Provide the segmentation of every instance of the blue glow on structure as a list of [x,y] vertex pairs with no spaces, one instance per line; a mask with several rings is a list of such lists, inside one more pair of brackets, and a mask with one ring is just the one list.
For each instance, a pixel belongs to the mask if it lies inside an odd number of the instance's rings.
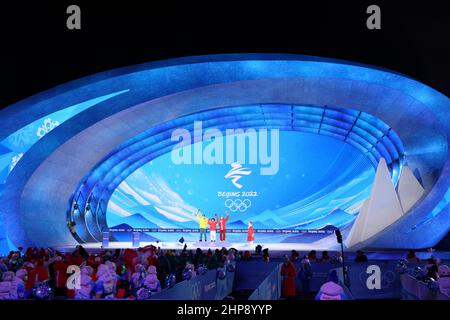
[[26,152],[40,139],[55,128],[69,119],[83,111],[99,103],[107,100],[111,98],[129,91],[130,90],[123,90],[92,99],[63,109],[52,113],[38,119],[11,134],[0,142],[0,148],[3,152],[0,156],[0,183],[4,183],[7,177],[14,167]]
[[[450,161],[448,150],[450,127],[449,98],[417,81],[387,70],[341,61],[296,55],[238,54],[182,58],[134,66],[106,72],[65,84],[1,110],[2,126],[0,130],[0,142],[22,128],[62,109],[127,88],[130,92],[99,103],[67,120],[31,146],[10,173],[1,193],[1,220],[11,240],[19,245],[67,245],[77,243],[68,231],[66,223],[70,215],[64,211],[80,180],[110,157],[115,158],[91,177],[82,192],[103,199],[113,192],[123,179],[152,159],[162,156],[171,147],[165,141],[167,126],[180,125],[181,121],[190,120],[207,110],[217,109],[215,115],[205,121],[215,126],[219,117],[227,122],[235,116],[220,111],[222,107],[249,105],[268,105],[260,109],[273,116],[269,127],[276,127],[282,130],[299,129],[305,133],[317,133],[338,139],[353,126],[346,142],[366,155],[374,165],[381,156],[391,161],[394,181],[400,172],[402,161],[412,168],[425,187],[426,196],[404,217],[368,241],[365,245],[378,248],[420,248],[434,245],[448,232],[450,224],[448,193],[450,182]],[[85,232],[87,241],[95,241],[89,234],[100,229],[106,222],[104,203],[101,211],[80,218],[76,231]],[[284,113],[271,112],[278,104],[295,105],[306,112],[294,112],[294,120],[288,123]],[[252,118],[242,112],[235,123],[245,126],[265,127],[267,118]],[[368,115],[355,125],[351,121],[358,111]],[[0,161],[0,167],[9,170],[11,154]],[[102,131],[102,135],[83,136],[89,129]],[[12,152],[0,144],[0,157]],[[65,153],[76,149],[79,159]],[[335,115],[333,107],[339,110],[354,110]],[[113,155],[117,145],[126,148]],[[164,125],[152,131],[148,128],[163,123]],[[47,223],[35,223],[35,216]],[[327,109],[321,123],[323,109],[326,105]],[[372,125],[366,127],[366,120]]]
[[[26,152],[37,142],[54,129],[79,113],[86,110],[95,105],[129,91],[128,89],[97,97],[65,108],[46,115],[21,128],[3,139],[0,143],[0,197],[4,185],[8,176]],[[6,236],[2,235],[4,231],[2,224],[2,220],[0,217],[0,247],[5,246]]]
[[[258,197],[244,197],[251,201],[251,207],[244,211],[225,207],[226,198],[217,196],[218,191],[234,190],[231,182],[223,177],[230,167],[228,164],[214,165],[173,165],[170,152],[158,157],[136,170],[117,186],[108,203],[106,218],[108,226],[119,228],[130,226],[134,228],[196,228],[198,224],[195,217],[197,206],[211,218],[215,212],[223,215],[226,209],[230,212],[229,228],[245,229],[250,219],[257,229],[287,229],[317,230],[332,226],[340,228],[344,227],[353,221],[363,200],[369,196],[375,170],[367,157],[341,139],[335,139],[322,135],[292,131],[280,131],[281,164],[276,176],[259,176],[259,165],[244,165],[252,170],[252,174],[242,179],[243,187],[242,192],[258,192]],[[275,238],[258,235],[260,241],[285,241],[289,236]],[[196,240],[198,235],[194,234],[182,234],[187,241]],[[164,236],[165,241],[169,240],[176,242],[179,238],[179,233],[172,233],[172,238]],[[153,237],[162,241],[161,234],[153,233]],[[225,145],[224,138],[217,138],[216,142]],[[322,147],[317,151],[317,144]],[[189,146],[182,151],[186,153]]]
[[[162,123],[143,132],[130,139],[114,150],[109,157],[103,160],[84,178],[71,200],[71,208],[72,220],[78,224],[82,222],[86,214],[84,208],[89,202],[90,212],[97,212],[99,206],[104,205],[100,210],[104,211],[112,193],[129,174],[141,166],[163,154],[168,153],[172,148],[174,143],[170,141],[171,133],[175,128],[184,128],[192,133],[194,121],[202,120],[203,129],[214,128],[220,130],[224,133],[226,128],[275,128],[285,131],[295,131],[308,133],[305,137],[314,138],[311,134],[324,136],[339,140],[356,148],[375,169],[380,158],[380,153],[373,154],[377,142],[383,143],[389,141],[388,135],[399,140],[394,131],[379,120],[364,113],[354,110],[338,108],[274,104],[261,104],[257,105],[235,106],[210,110],[175,119],[170,122]],[[315,211],[320,212],[319,216],[328,215],[336,208],[344,210],[351,208],[351,213],[356,213],[364,199],[369,195],[366,183],[364,197],[362,191],[353,191],[359,195],[359,199],[349,203],[341,202],[338,206],[338,201],[330,199],[332,192],[320,202],[315,202],[316,207]],[[391,170],[394,183],[396,183],[403,161],[403,146],[397,141],[398,148],[392,147],[391,154],[386,151],[384,156]],[[101,236],[100,231],[107,227],[105,220],[101,214],[100,221],[92,222],[93,230],[84,235],[85,239],[93,238],[97,239]],[[352,139],[350,133],[359,126],[361,121],[363,124],[356,135],[364,145]],[[340,223],[337,227],[341,227],[354,220],[354,216],[348,215],[347,220],[340,217]],[[290,146],[298,144],[285,142],[285,147],[281,152],[288,153]],[[353,171],[355,182],[358,175],[364,176],[364,168],[361,172]],[[378,132],[378,139],[367,139],[373,132]],[[349,166],[342,163],[340,171],[345,173]],[[309,215],[305,213],[296,215],[297,219]],[[291,196],[291,201],[297,200],[301,202],[301,198]],[[326,158],[331,162],[336,161],[330,155]],[[330,215],[327,224],[332,224],[333,220]],[[331,208],[327,206],[327,201],[335,205]],[[282,228],[282,225],[273,225],[274,228]],[[321,139],[322,143],[326,144],[327,139]],[[88,219],[99,219],[94,215]],[[320,169],[309,167],[310,171]],[[350,194],[343,198],[353,198]],[[74,210],[74,202],[79,209]],[[334,177],[339,180],[337,171]],[[351,153],[352,147],[346,151]],[[345,189],[342,185],[338,190]],[[323,191],[328,190],[324,185]],[[318,115],[311,118],[311,114]],[[334,195],[338,197],[336,189]],[[386,138],[381,142],[381,137]],[[327,219],[323,218],[324,224]],[[126,170],[131,167],[135,169]]]

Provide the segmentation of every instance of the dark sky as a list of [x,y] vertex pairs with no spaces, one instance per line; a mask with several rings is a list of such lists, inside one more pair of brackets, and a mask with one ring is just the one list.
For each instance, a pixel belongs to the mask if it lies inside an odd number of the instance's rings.
[[[450,1],[422,1],[417,4],[411,1],[291,1],[284,4],[274,0],[267,4],[260,1],[244,6],[238,3],[209,1],[207,5],[192,1],[181,6],[175,2],[163,1],[164,5],[156,5],[157,1],[52,1],[36,1],[32,4],[17,0],[12,4],[2,4],[0,8],[0,108],[56,85],[91,74],[110,69],[155,60],[190,55],[245,52],[275,52],[303,54],[342,59],[385,67],[408,75],[433,87],[450,96]],[[69,4],[79,4],[82,11],[82,31],[69,31],[66,27],[66,9]],[[382,29],[373,31],[366,29],[366,7],[371,4],[378,4],[382,11]]]

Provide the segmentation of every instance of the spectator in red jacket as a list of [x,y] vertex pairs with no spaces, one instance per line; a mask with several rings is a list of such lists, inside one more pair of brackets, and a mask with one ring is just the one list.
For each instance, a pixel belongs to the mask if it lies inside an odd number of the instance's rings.
[[281,275],[283,279],[282,282],[282,293],[285,298],[290,297],[296,296],[296,290],[295,281],[296,271],[295,267],[287,255],[286,256],[285,254],[283,263],[281,267]]
[[220,236],[220,241],[225,241],[226,239],[226,222],[227,222],[229,218],[229,214],[230,213],[226,212],[226,218],[223,218],[223,216],[220,216],[219,224]]
[[56,257],[56,261],[53,265],[54,274],[55,296],[66,296],[66,292],[67,274],[67,269],[69,265],[65,260],[63,260],[61,256]]
[[138,256],[137,252],[135,250],[128,248],[124,251],[124,261],[127,271],[127,278],[131,278],[131,276],[135,271],[135,267],[136,263],[134,263],[135,258],[139,257]]
[[36,283],[37,282],[41,282],[45,281],[49,279],[49,276],[48,269],[44,266],[42,258],[37,263],[36,267],[31,270],[28,276],[27,282],[25,286],[26,290],[32,289]]

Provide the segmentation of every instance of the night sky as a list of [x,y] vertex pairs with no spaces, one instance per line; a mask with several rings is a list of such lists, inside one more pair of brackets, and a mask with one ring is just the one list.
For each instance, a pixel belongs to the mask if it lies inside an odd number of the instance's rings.
[[[35,3],[14,2],[14,4],[2,4],[0,11],[1,48],[0,53],[0,108],[62,83],[95,73],[119,67],[156,60],[182,56],[221,53],[256,52],[294,53],[342,59],[384,67],[408,75],[450,96],[450,40],[450,1],[426,1],[419,5],[408,1],[359,1],[355,3],[348,1],[298,1],[299,5],[276,2],[276,6],[259,2],[243,6],[240,2],[232,3],[199,4],[195,0],[183,5],[167,1],[162,5],[156,5],[157,1],[53,1],[34,1]],[[82,30],[76,31],[66,29],[66,7],[71,4],[79,4],[82,12]],[[382,11],[382,30],[368,30],[366,26],[366,7],[371,4],[378,4]]]

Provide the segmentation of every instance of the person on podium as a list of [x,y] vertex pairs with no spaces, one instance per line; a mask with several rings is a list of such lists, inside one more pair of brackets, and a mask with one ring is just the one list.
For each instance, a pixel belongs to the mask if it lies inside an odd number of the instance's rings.
[[205,243],[207,240],[206,231],[208,224],[208,219],[204,213],[201,217],[200,213],[200,209],[198,209],[197,214],[197,220],[199,221],[200,233],[200,243],[202,240],[204,234]]
[[227,222],[229,218],[229,214],[226,210],[226,218],[223,218],[223,216],[220,216],[219,223],[220,241],[225,241],[226,239],[226,222]]

